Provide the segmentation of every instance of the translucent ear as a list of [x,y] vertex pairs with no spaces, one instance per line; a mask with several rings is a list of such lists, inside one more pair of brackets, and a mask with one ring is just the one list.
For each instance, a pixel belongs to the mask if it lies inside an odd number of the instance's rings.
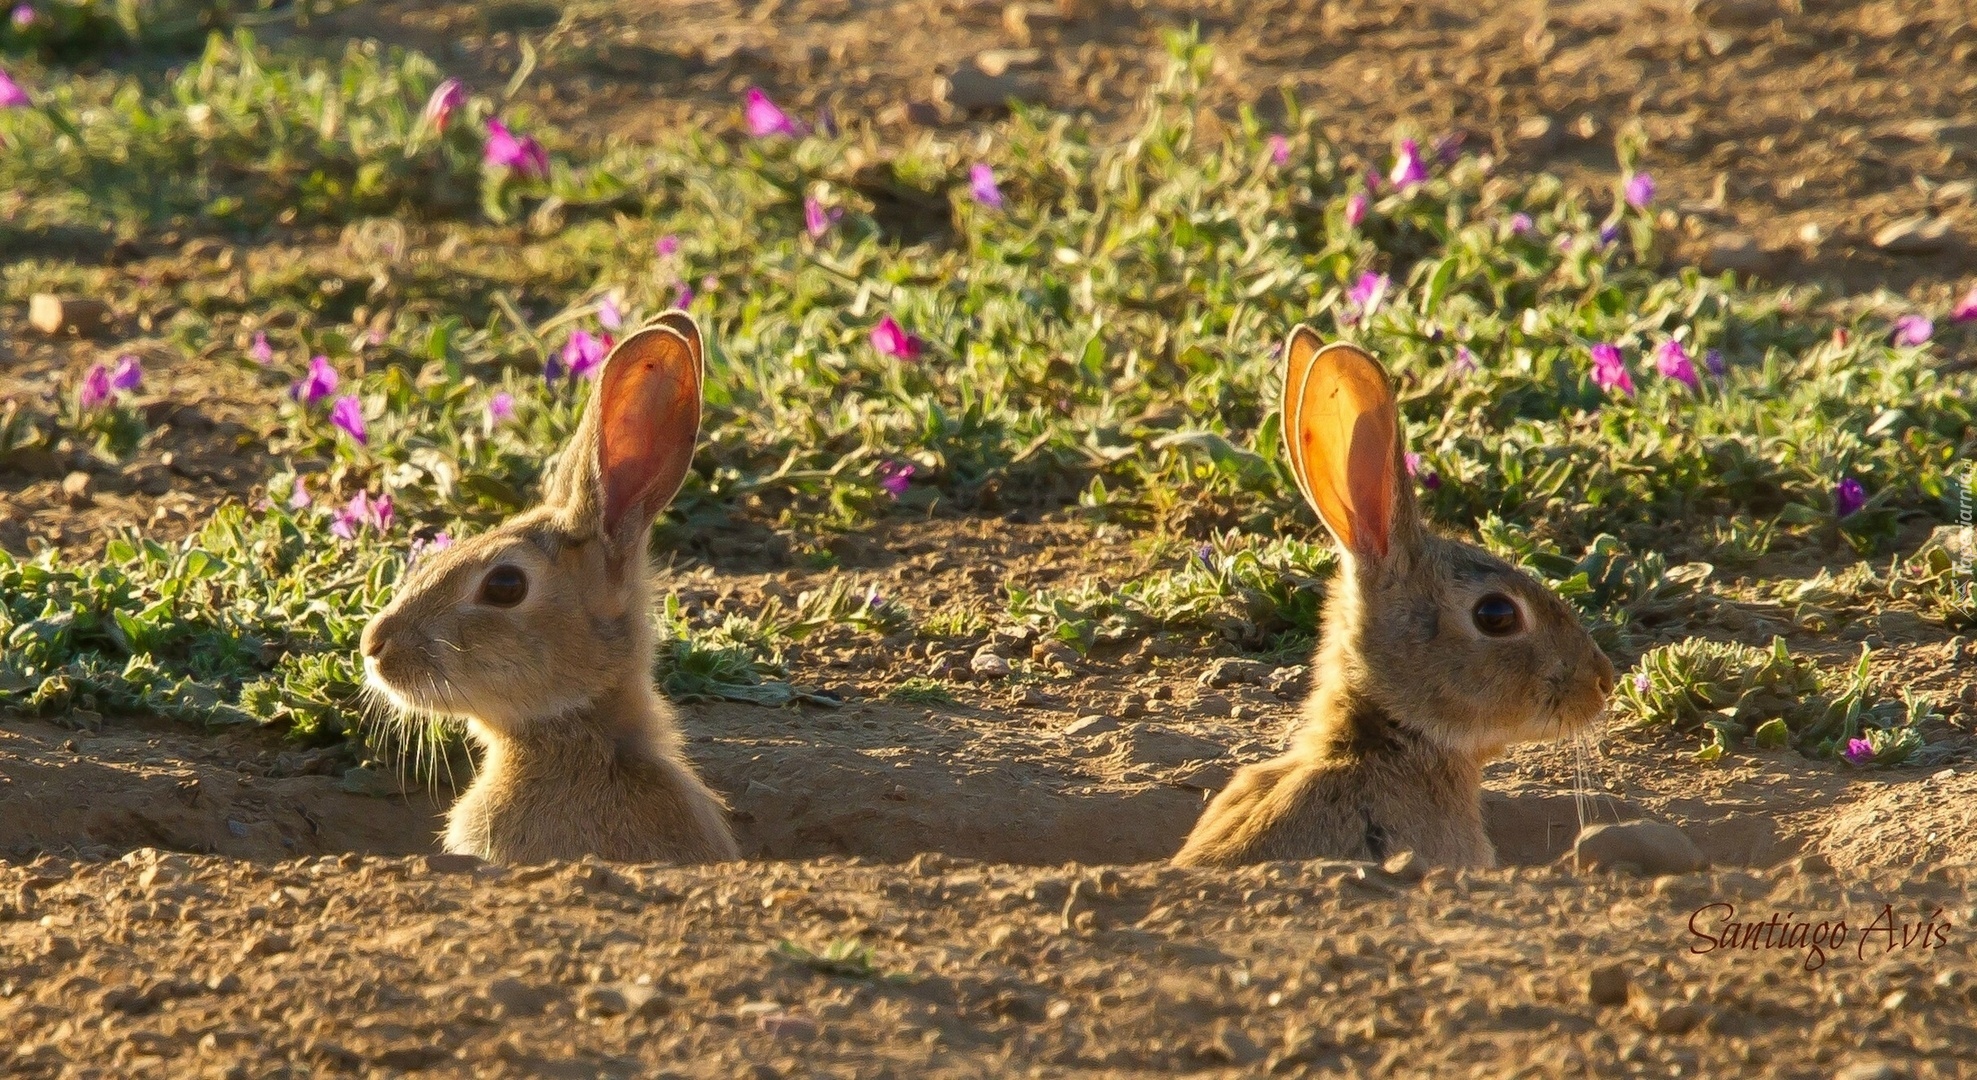
[[704,349],[699,328],[692,316],[682,309],[671,309],[652,319],[648,325],[662,326],[673,330],[686,339],[694,357],[703,385],[705,380],[705,364]]
[[599,379],[595,451],[598,523],[601,532],[628,550],[640,550],[652,522],[678,492],[689,469],[697,440],[702,400],[702,371],[697,327],[681,313],[691,337],[663,322],[650,325],[622,341],[607,359]]
[[1318,348],[1316,335],[1300,326],[1288,346],[1283,425],[1291,461],[1304,495],[1345,550],[1386,559],[1407,494],[1395,399],[1382,368],[1367,352],[1342,342]]

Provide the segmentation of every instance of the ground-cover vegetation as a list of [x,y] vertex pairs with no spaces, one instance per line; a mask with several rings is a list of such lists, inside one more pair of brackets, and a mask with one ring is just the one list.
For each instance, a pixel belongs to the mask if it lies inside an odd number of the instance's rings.
[[[1970,481],[1977,374],[1942,364],[1932,314],[1824,298],[1660,267],[1653,180],[1633,170],[1607,199],[1576,199],[1550,179],[1515,184],[1438,132],[1397,132],[1392,156],[1370,170],[1350,164],[1294,101],[1282,129],[1201,124],[1192,97],[1211,59],[1194,39],[1175,38],[1172,70],[1132,139],[1101,143],[1064,116],[1020,111],[979,146],[928,136],[893,144],[855,117],[797,119],[757,92],[737,103],[742,133],[680,132],[651,145],[565,142],[519,104],[527,63],[507,86],[468,90],[423,56],[358,44],[333,61],[271,49],[239,31],[163,76],[61,68],[23,49],[0,120],[0,172],[0,245],[72,230],[139,245],[198,236],[246,248],[155,281],[35,256],[7,263],[0,301],[68,288],[146,313],[164,355],[224,359],[287,394],[264,428],[278,467],[260,504],[230,509],[181,545],[121,539],[94,560],[0,560],[0,708],[49,713],[79,709],[278,724],[304,737],[337,738],[358,708],[354,638],[417,550],[526,506],[614,337],[669,306],[687,307],[711,329],[704,447],[674,511],[676,531],[747,512],[804,541],[865,527],[901,509],[1063,506],[1161,547],[1153,569],[1129,582],[1010,592],[1005,613],[1080,650],[1162,631],[1204,636],[1250,652],[1287,653],[1310,639],[1333,557],[1282,461],[1275,404],[1278,342],[1298,320],[1368,345],[1399,379],[1418,497],[1438,526],[1473,534],[1558,587],[1623,662],[1629,715],[1707,732],[1709,757],[1749,740],[1870,764],[1903,760],[1928,709],[1803,659],[1681,638],[1713,572],[1795,547],[1887,558],[1904,519],[1950,520]],[[781,680],[779,649],[826,624],[895,635],[914,613],[840,588],[750,616],[696,621],[669,606],[661,674],[670,693],[783,703],[804,692]],[[84,371],[60,404],[17,404],[0,419],[0,455],[76,446],[113,460],[143,444],[147,421],[124,401],[146,378],[136,358]],[[1969,579],[1926,557],[1909,574],[1929,618],[1970,621]],[[338,243],[298,255],[282,247],[291,230],[329,231]],[[902,687],[905,699],[937,701],[938,685]],[[1752,705],[1789,690],[1799,705]]]

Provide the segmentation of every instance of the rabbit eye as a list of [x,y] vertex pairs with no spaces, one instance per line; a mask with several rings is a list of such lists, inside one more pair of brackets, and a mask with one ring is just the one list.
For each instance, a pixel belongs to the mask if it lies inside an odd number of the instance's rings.
[[1490,594],[1478,601],[1472,612],[1472,620],[1477,629],[1487,636],[1502,637],[1517,633],[1522,627],[1521,612],[1515,603],[1501,594]]
[[511,607],[520,603],[527,596],[528,582],[523,571],[513,566],[501,565],[492,569],[483,580],[479,596],[484,603],[499,607]]

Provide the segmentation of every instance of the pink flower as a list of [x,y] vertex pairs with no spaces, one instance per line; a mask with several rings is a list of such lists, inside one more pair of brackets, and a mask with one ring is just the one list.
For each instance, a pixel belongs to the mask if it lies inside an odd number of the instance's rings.
[[119,357],[116,366],[110,375],[110,386],[116,391],[129,391],[137,389],[142,384],[143,374],[140,361],[135,356],[126,354]]
[[1453,367],[1458,374],[1466,375],[1474,372],[1478,365],[1474,354],[1467,346],[1457,345],[1456,355]]
[[1957,303],[1952,312],[1951,319],[1956,322],[1963,322],[1977,320],[1977,285],[1974,285],[1964,298]]
[[312,359],[306,373],[291,386],[290,396],[305,406],[310,405],[335,392],[339,384],[339,377],[325,356],[318,355]]
[[918,338],[906,332],[891,315],[884,315],[869,333],[872,347],[882,356],[910,361],[916,359],[921,350],[921,343]]
[[683,281],[678,287],[671,304],[672,308],[684,310],[692,304],[695,298],[695,291]]
[[549,163],[543,147],[532,137],[517,138],[499,119],[490,117],[486,122],[488,134],[484,149],[484,162],[491,166],[510,169],[523,176],[540,179],[548,177]]
[[1621,352],[1615,345],[1602,343],[1594,346],[1590,349],[1593,362],[1592,379],[1601,389],[1609,393],[1617,391],[1630,396],[1635,393],[1635,386],[1625,365]]
[[368,527],[380,533],[388,532],[393,518],[392,504],[388,495],[381,495],[374,500],[370,499],[364,491],[358,491],[343,508],[336,512],[330,528],[332,535],[345,540],[354,539],[358,532]]
[[1867,764],[1874,758],[1874,751],[1872,745],[1868,740],[1860,738],[1853,738],[1848,740],[1847,744],[1842,753],[1845,760],[1856,766]]
[[1272,134],[1268,140],[1268,149],[1270,158],[1273,165],[1280,167],[1287,165],[1291,158],[1290,146],[1287,138],[1281,134]]
[[1356,192],[1348,198],[1344,211],[1344,219],[1346,226],[1354,228],[1358,227],[1367,215],[1370,203],[1369,196],[1364,192]]
[[442,531],[429,538],[414,537],[408,551],[407,566],[408,570],[417,564],[421,557],[429,552],[445,550],[453,545],[450,535]]
[[1456,130],[1443,135],[1436,140],[1433,150],[1436,157],[1444,163],[1453,163],[1460,158],[1463,146],[1467,138],[1467,132]]
[[970,194],[975,202],[992,209],[1002,209],[1004,202],[1003,194],[999,190],[992,167],[985,163],[977,163],[970,168]]
[[512,421],[515,415],[514,397],[506,391],[497,393],[491,397],[487,405],[487,416],[490,427]]
[[820,201],[813,197],[806,197],[804,205],[806,233],[813,239],[821,239],[844,212],[839,208],[826,208]]
[[606,296],[601,301],[598,308],[598,319],[601,326],[608,330],[617,330],[622,326],[623,314],[612,297]]
[[456,78],[446,78],[434,89],[423,110],[423,119],[437,130],[443,131],[451,115],[466,103],[466,92],[462,83]]
[[1893,344],[1897,346],[1917,346],[1927,343],[1933,335],[1933,322],[1928,317],[1917,314],[1908,314],[1897,318],[1894,323]]
[[1648,674],[1644,671],[1635,673],[1633,680],[1633,685],[1636,692],[1641,694],[1645,694],[1651,686],[1651,680]]
[[1727,372],[1727,363],[1723,352],[1718,349],[1708,349],[1705,354],[1705,365],[1710,374],[1721,379]]
[[1516,212],[1510,218],[1508,224],[1511,234],[1520,236],[1534,229],[1534,220],[1529,214],[1522,212]]
[[1691,358],[1680,341],[1671,338],[1663,343],[1656,351],[1656,367],[1660,375],[1683,383],[1693,389],[1698,388],[1700,380]]
[[330,415],[331,423],[345,432],[360,445],[367,445],[367,430],[361,402],[355,394],[338,397],[332,404]]
[[1417,141],[1411,139],[1403,140],[1394,165],[1389,175],[1389,181],[1399,188],[1405,188],[1423,183],[1430,176],[1427,167],[1421,156]]
[[612,344],[610,335],[595,335],[581,329],[572,332],[560,354],[562,368],[573,378],[587,376],[600,365],[607,355]]
[[746,94],[745,119],[751,134],[759,138],[774,135],[801,136],[803,128],[777,106],[760,87],[751,87]]
[[11,23],[18,29],[25,29],[33,24],[36,20],[36,13],[30,4],[23,2],[16,5],[11,12]]
[[1855,477],[1845,477],[1835,488],[1833,494],[1836,516],[1843,518],[1857,512],[1866,504],[1867,497],[1864,487]]
[[879,485],[895,500],[903,496],[908,489],[911,478],[916,473],[916,466],[910,463],[895,464],[890,462],[885,462],[878,465]]
[[1651,175],[1641,171],[1630,176],[1624,185],[1624,196],[1627,203],[1637,209],[1644,209],[1653,202],[1656,192],[1656,185]]
[[298,474],[295,478],[287,504],[290,509],[302,509],[308,507],[313,501],[306,488],[303,476]]
[[4,70],[0,70],[0,108],[24,108],[31,105],[31,99],[24,89],[14,82]]
[[109,372],[106,366],[100,362],[93,365],[87,372],[78,391],[78,405],[85,410],[94,410],[106,404],[112,395],[112,390]]
[[[1404,455],[1404,461],[1407,472],[1410,477],[1414,477],[1420,474],[1422,459],[1418,453],[1409,452]],[[1429,490],[1437,490],[1441,485],[1441,479],[1437,470],[1429,470],[1424,476],[1420,476],[1423,487]]]
[[1360,276],[1353,287],[1347,292],[1344,322],[1350,325],[1370,316],[1378,309],[1390,284],[1390,280],[1387,275],[1367,272]]
[[250,347],[249,354],[254,361],[265,367],[272,363],[274,356],[273,351],[264,332],[257,332]]

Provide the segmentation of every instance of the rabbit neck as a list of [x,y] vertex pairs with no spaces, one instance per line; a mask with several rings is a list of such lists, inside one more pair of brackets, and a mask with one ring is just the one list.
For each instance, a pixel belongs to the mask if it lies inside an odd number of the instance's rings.
[[487,765],[492,771],[508,766],[533,773],[541,771],[575,776],[611,766],[623,755],[657,760],[668,757],[676,736],[670,715],[648,678],[632,677],[590,701],[553,717],[538,718],[513,730],[482,729],[480,737],[489,750]]

